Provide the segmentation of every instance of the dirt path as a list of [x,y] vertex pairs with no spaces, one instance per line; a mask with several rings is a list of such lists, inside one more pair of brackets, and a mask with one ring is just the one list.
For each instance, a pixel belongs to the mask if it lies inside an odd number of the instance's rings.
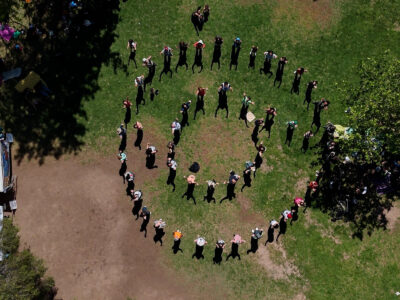
[[[140,221],[135,221],[132,215],[130,201],[124,194],[122,178],[118,176],[119,161],[111,158],[84,165],[77,159],[54,161],[48,160],[42,167],[35,163],[24,163],[14,169],[18,176],[18,211],[15,219],[19,227],[23,246],[30,247],[35,254],[44,259],[49,274],[54,277],[59,290],[57,298],[68,299],[126,299],[130,297],[136,299],[194,299],[187,291],[193,290],[191,286],[181,283],[177,275],[163,266],[159,257],[161,250],[152,243],[153,231],[150,225],[147,240],[139,231]],[[148,170],[144,167],[144,152],[136,151],[137,159],[134,168],[137,174],[136,186],[140,186],[142,182],[157,177],[158,169]],[[128,161],[128,168],[135,164],[128,157]]]

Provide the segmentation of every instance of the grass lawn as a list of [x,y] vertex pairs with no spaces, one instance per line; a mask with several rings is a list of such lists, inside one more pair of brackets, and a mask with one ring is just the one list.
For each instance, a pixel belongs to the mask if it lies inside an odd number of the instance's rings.
[[[352,228],[347,224],[330,222],[330,217],[312,208],[294,224],[280,242],[282,247],[273,246],[255,255],[245,255],[249,243],[241,246],[242,260],[224,262],[219,266],[212,265],[214,241],[219,238],[229,241],[232,234],[237,232],[250,242],[250,229],[260,225],[265,229],[270,219],[278,217],[283,210],[290,207],[293,197],[304,195],[307,180],[314,177],[315,169],[309,166],[315,155],[310,151],[303,155],[300,151],[303,133],[308,130],[312,119],[312,107],[308,113],[303,104],[305,85],[308,81],[318,80],[319,84],[313,95],[313,99],[328,98],[331,102],[330,108],[322,113],[322,123],[346,124],[345,109],[338,88],[345,82],[357,83],[354,70],[360,61],[370,56],[379,56],[388,48],[398,57],[400,50],[400,33],[394,29],[399,11],[399,1],[383,0],[379,1],[277,0],[244,0],[236,1],[216,0],[211,3],[211,16],[200,35],[206,46],[203,56],[204,70],[199,74],[180,68],[171,79],[164,75],[160,84],[157,77],[162,68],[162,58],[159,53],[165,44],[175,48],[181,39],[189,43],[188,62],[191,67],[194,57],[194,42],[198,40],[190,20],[190,14],[199,3],[192,1],[130,0],[121,4],[120,21],[116,32],[118,37],[111,50],[120,52],[121,58],[126,64],[128,58],[127,41],[131,38],[138,42],[137,62],[151,54],[158,66],[153,86],[161,91],[153,104],[149,100],[132,119],[144,122],[145,129],[171,139],[169,125],[179,114],[180,104],[189,99],[195,100],[194,92],[198,85],[210,88],[204,100],[206,113],[193,122],[194,104],[190,112],[190,127],[185,129],[177,151],[178,172],[176,193],[164,184],[168,171],[164,166],[164,157],[158,159],[163,174],[152,186],[140,187],[153,198],[144,197],[155,218],[161,217],[167,221],[166,246],[163,250],[167,264],[180,270],[188,279],[197,281],[200,288],[214,288],[216,297],[230,295],[234,299],[268,299],[304,297],[315,299],[393,299],[395,291],[400,291],[400,256],[397,250],[400,240],[400,230],[375,232],[361,240],[351,238]],[[130,64],[127,73],[104,65],[99,78],[101,88],[93,100],[85,103],[88,119],[82,120],[87,128],[86,140],[88,152],[94,148],[105,154],[114,154],[118,141],[115,130],[123,118],[122,99],[128,95],[133,102],[136,96],[133,78],[148,71],[140,65],[137,70]],[[263,132],[260,136],[267,148],[263,166],[250,189],[246,188],[239,199],[221,204],[209,204],[202,201],[206,189],[205,180],[214,178],[221,183],[227,179],[229,170],[234,169],[241,175],[245,161],[254,159],[256,153],[250,138],[252,128],[248,129],[238,119],[241,97],[244,91],[256,102],[250,109],[259,118],[264,116],[263,111],[270,103],[277,108],[278,113],[269,141]],[[269,49],[289,59],[280,90],[272,86],[274,80],[258,73],[263,61],[263,52]],[[202,167],[197,180],[203,184],[196,188],[197,206],[180,198],[187,185],[182,177],[189,174],[187,167],[194,161],[198,161]],[[234,90],[228,96],[230,116],[227,120],[221,110],[216,120],[213,115],[217,104],[217,86],[224,81],[229,81]],[[223,36],[221,69],[209,70],[212,55],[213,39],[216,34]],[[228,71],[232,41],[237,35],[243,40],[237,71]],[[196,261],[191,259],[197,234],[204,235],[209,242],[205,252],[206,260]],[[299,96],[290,94],[293,70],[303,66],[309,71],[303,77]],[[182,242],[183,254],[173,255],[170,250],[171,232],[177,228],[181,229],[185,236]],[[284,145],[286,130],[285,121],[298,120],[299,125],[290,148]],[[259,47],[255,70],[248,69],[248,55],[252,44]],[[217,200],[224,196],[226,187],[220,185],[216,192]],[[179,51],[175,49],[172,66],[176,64]],[[311,139],[311,145],[318,141],[322,133]],[[129,140],[128,158],[132,147]],[[275,73],[277,60],[271,69]]]

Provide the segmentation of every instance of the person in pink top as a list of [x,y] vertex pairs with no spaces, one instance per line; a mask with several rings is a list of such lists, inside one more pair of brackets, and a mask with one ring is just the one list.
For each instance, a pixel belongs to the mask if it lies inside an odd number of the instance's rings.
[[226,261],[227,261],[231,256],[234,260],[237,256],[240,261],[241,259],[239,252],[239,246],[240,244],[245,242],[246,241],[242,239],[240,235],[236,234],[234,236],[233,234],[233,239],[231,241],[231,251],[229,255],[227,256]]

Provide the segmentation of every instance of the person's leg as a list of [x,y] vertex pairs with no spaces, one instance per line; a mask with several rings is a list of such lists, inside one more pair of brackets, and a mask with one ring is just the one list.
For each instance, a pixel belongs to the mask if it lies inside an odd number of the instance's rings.
[[241,187],[241,191],[242,193],[245,186],[246,188],[246,183],[242,185],[244,186]]
[[219,109],[219,106],[218,106],[215,112],[215,119],[217,117],[217,113]]
[[235,67],[235,72],[237,70],[238,64],[236,64]]
[[165,72],[165,69],[164,69],[160,72],[159,81],[161,81],[162,74]]
[[184,65],[186,66],[186,70],[188,70],[188,63],[187,65],[186,61]]
[[193,63],[192,68],[192,72],[194,75],[194,69],[195,63]]
[[220,204],[225,200],[229,198],[229,196],[226,196],[220,200]]
[[175,68],[175,72],[177,73],[179,63],[178,62]]
[[228,118],[229,114],[229,110],[227,105],[226,107],[226,118]]
[[280,88],[282,81],[281,79],[279,82],[279,84],[278,88]]
[[134,57],[133,60],[135,64],[136,69],[137,69],[137,65],[136,60]]
[[232,67],[232,63],[230,63],[230,65],[229,69],[231,70]]
[[218,58],[218,69],[220,69],[220,60]]
[[200,69],[200,71],[198,73],[202,72],[203,68],[203,64],[201,64]]
[[210,69],[211,71],[214,63],[214,62],[213,60],[211,63]]

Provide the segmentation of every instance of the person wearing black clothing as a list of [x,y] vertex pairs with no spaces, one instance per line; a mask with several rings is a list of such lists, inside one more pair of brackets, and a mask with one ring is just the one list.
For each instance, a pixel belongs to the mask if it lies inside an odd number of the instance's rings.
[[241,49],[241,41],[239,37],[237,37],[234,41],[233,45],[232,46],[231,54],[230,69],[231,71],[232,65],[235,65],[235,70],[237,70],[239,54]]
[[204,7],[203,12],[203,22],[206,23],[207,23],[209,18],[210,12],[209,5],[206,4]]
[[201,14],[201,10],[200,12],[201,7],[198,7],[195,12],[192,13],[191,17],[191,21],[195,29],[198,36],[199,36],[199,31],[203,30],[202,29],[203,17]]
[[119,177],[120,175],[123,179],[123,184],[125,184],[125,177],[124,175],[127,169],[126,158],[126,154],[121,151],[120,152],[117,156],[121,163],[121,165],[119,171]]
[[297,122],[295,121],[289,121],[291,122],[287,122],[287,130],[285,144],[288,143],[289,148],[292,140],[292,139],[294,131],[297,126]]
[[137,130],[137,135],[135,143],[134,141],[134,146],[139,148],[140,151],[141,149],[141,143],[143,139],[143,125],[139,122],[137,121],[134,125],[133,127]]
[[323,109],[327,109],[329,104],[329,101],[328,101],[323,98],[320,101],[316,102],[314,102],[314,111],[313,120],[311,125],[311,129],[314,124],[317,128],[315,132],[315,135],[319,130],[321,125],[320,114]]
[[207,193],[205,197],[204,195],[203,201],[207,200],[208,204],[209,203],[212,201],[216,202],[216,200],[213,195],[214,195],[216,185],[219,184],[214,180],[208,180],[207,183],[208,187],[207,188]]
[[291,91],[290,91],[292,95],[293,92],[299,95],[299,90],[302,74],[305,72],[307,72],[307,70],[303,68],[299,68],[294,72],[295,76],[292,85]]
[[173,160],[169,158],[167,160],[167,165],[169,168],[169,175],[166,183],[168,184],[166,185],[172,185],[173,187],[172,193],[173,192],[174,192],[176,187],[174,181],[176,177],[176,171],[177,163]]
[[138,220],[140,215],[139,214],[140,211],[142,206],[143,201],[142,197],[142,193],[140,190],[136,191],[131,190],[131,201],[133,201],[132,215],[136,216],[136,220]]
[[199,73],[203,70],[202,55],[202,51],[204,47],[205,49],[205,45],[202,40],[200,40],[194,44],[194,46],[196,50],[194,62],[192,66],[192,72],[194,75],[194,66],[196,66],[200,67],[200,71],[197,73]]
[[197,92],[196,90],[197,97],[196,106],[194,114],[194,120],[196,119],[196,115],[200,110],[204,113],[202,114],[205,115],[204,104],[204,97],[208,88],[206,88],[198,87]]
[[174,137],[173,139],[174,145],[178,145],[178,144],[180,140],[181,130],[181,126],[177,118],[171,125],[172,133]]
[[181,128],[183,129],[186,125],[189,126],[188,117],[188,111],[190,108],[191,100],[189,100],[189,101],[182,104],[181,108],[180,113],[182,113]]
[[220,265],[221,261],[222,261],[222,257],[223,251],[225,247],[225,242],[222,240],[218,240],[216,244],[215,250],[214,252],[213,263],[216,264]]
[[264,52],[264,58],[265,56],[263,68],[260,68],[260,74],[264,73],[265,75],[270,74],[269,79],[273,74],[271,71],[272,63],[272,59],[278,58],[277,57],[277,55],[272,52],[274,51],[270,50],[267,50],[269,51]]
[[220,201],[220,205],[224,200],[229,199],[230,201],[234,198],[236,198],[235,189],[236,182],[240,179],[240,176],[234,173],[236,172],[232,171],[230,173],[230,178],[229,176],[228,182],[224,182],[224,184],[227,184],[227,195],[223,198]]
[[131,120],[131,107],[132,103],[130,102],[128,97],[126,97],[126,98],[123,102],[123,108],[126,110],[124,120],[125,127],[127,130],[129,124]]
[[123,174],[124,178],[127,182],[127,186],[126,191],[127,195],[131,195],[131,194],[134,189],[135,185],[134,181],[135,175],[131,172],[128,171]]
[[220,65],[221,49],[221,45],[223,44],[223,40],[222,37],[218,36],[215,37],[214,45],[213,56],[211,64],[211,71],[214,63],[218,63],[218,69],[220,69]]
[[270,225],[268,229],[267,235],[267,239],[264,245],[267,246],[268,243],[273,243],[274,239],[274,230],[278,228],[279,228],[279,223],[275,220],[271,220]]
[[287,62],[289,61],[285,58],[287,57],[281,57],[278,63],[277,71],[276,72],[276,76],[274,82],[274,87],[276,82],[279,82],[279,84],[278,88],[280,88],[282,81],[284,70],[285,64],[289,63]]
[[151,56],[147,57],[149,58],[144,58],[142,59],[143,65],[149,69],[149,72],[147,76],[144,80],[144,91],[146,91],[146,85],[151,84],[155,74],[156,68],[156,64],[151,60]]
[[137,68],[137,64],[135,59],[136,55],[136,51],[137,43],[132,39],[131,38],[128,42],[127,46],[128,47],[126,48],[130,50],[130,54],[128,60],[128,67],[132,59],[135,64],[136,69]]
[[305,153],[308,149],[309,145],[309,140],[313,135],[312,131],[307,131],[303,136],[303,141],[301,149],[301,151]]
[[160,244],[162,247],[163,243],[162,239],[165,234],[164,229],[165,225],[166,226],[165,222],[162,219],[158,219],[160,220],[155,221],[153,226],[155,229],[155,235],[153,238],[153,239],[155,243],[160,242]]
[[251,187],[251,180],[252,182],[251,175],[251,171],[252,171],[251,167],[246,168],[243,172],[243,175],[244,183],[242,187],[241,186],[241,190],[243,193],[243,189],[247,186],[247,187]]
[[188,70],[187,57],[186,52],[188,48],[188,44],[183,41],[180,41],[179,44],[179,57],[178,62],[175,69],[176,73],[177,73],[178,67],[181,66],[186,66],[186,70]]
[[257,148],[258,151],[254,161],[254,169],[255,167],[254,174],[254,179],[256,176],[256,172],[261,166],[263,162],[263,157],[262,159],[263,153],[264,153],[266,149],[262,142],[261,142],[259,146]]
[[253,104],[254,106],[254,102],[250,100],[252,99],[249,97],[247,97],[246,93],[243,93],[242,106],[239,117],[239,120],[241,120],[241,119],[245,121],[245,124],[247,128],[249,127],[247,123],[247,115],[248,109],[250,104]]
[[160,82],[161,80],[162,74],[168,74],[169,71],[170,73],[170,75],[172,79],[171,61],[172,52],[173,50],[169,47],[166,46],[159,54],[164,56],[164,65],[163,69],[160,74],[159,79]]
[[121,140],[120,144],[119,149],[120,152],[124,152],[126,148],[127,142],[127,136],[126,131],[123,124],[121,124],[119,128],[118,127],[117,132]]
[[252,133],[251,138],[255,146],[256,147],[259,140],[258,135],[260,128],[261,124],[262,126],[264,122],[262,119],[259,119],[255,121],[255,125]]
[[187,198],[187,200],[192,199],[193,199],[194,204],[196,205],[196,201],[194,195],[193,196],[194,190],[196,185],[198,185],[196,181],[195,183],[195,176],[193,175],[189,175],[187,178],[187,183],[188,183],[186,192],[183,194],[181,198],[184,198],[185,195]]
[[307,112],[309,109],[309,105],[312,100],[312,93],[313,89],[316,89],[317,87],[318,82],[316,81],[312,81],[307,84],[306,94],[305,92],[305,98],[303,102],[304,105],[307,101]]
[[270,138],[271,130],[272,126],[274,123],[274,118],[276,115],[276,109],[272,107],[270,107],[265,110],[266,114],[266,115],[263,127],[261,128],[260,133],[264,128],[268,133],[268,138]]
[[144,237],[147,237],[147,226],[150,221],[151,212],[148,210],[146,206],[145,205],[142,209],[141,214],[140,212],[140,217],[144,219],[143,220],[140,230],[140,232],[145,232]]
[[144,88],[144,83],[145,79],[143,74],[135,79],[135,86],[136,86],[138,90],[136,98],[136,114],[140,113],[139,112],[139,106],[143,101],[143,104],[145,104],[144,93],[143,86]]
[[252,46],[249,56],[249,63],[248,68],[253,68],[254,70],[255,66],[255,61],[258,48],[259,47],[253,46]]
[[263,234],[263,229],[255,228],[257,229],[252,230],[251,241],[251,246],[249,250],[247,250],[247,254],[252,253],[256,253],[256,252],[258,249],[258,242],[261,238]]
[[286,218],[283,216],[282,216],[279,222],[279,232],[276,239],[276,241],[277,243],[280,236],[285,234],[287,229],[287,218]]
[[229,112],[227,100],[227,96],[226,92],[228,91],[232,91],[233,90],[229,83],[227,82],[223,82],[218,89],[219,98],[218,101],[218,106],[215,112],[215,117],[217,117],[217,113],[219,109],[225,109],[226,111],[226,118],[228,118]]
[[150,91],[150,100],[153,101],[156,95],[157,96],[159,94],[159,90],[158,89],[156,90],[155,88],[151,88]]
[[150,143],[147,143],[146,150],[146,167],[149,169],[157,168],[157,166],[155,164],[156,157],[156,153],[158,152],[154,146],[150,146]]

